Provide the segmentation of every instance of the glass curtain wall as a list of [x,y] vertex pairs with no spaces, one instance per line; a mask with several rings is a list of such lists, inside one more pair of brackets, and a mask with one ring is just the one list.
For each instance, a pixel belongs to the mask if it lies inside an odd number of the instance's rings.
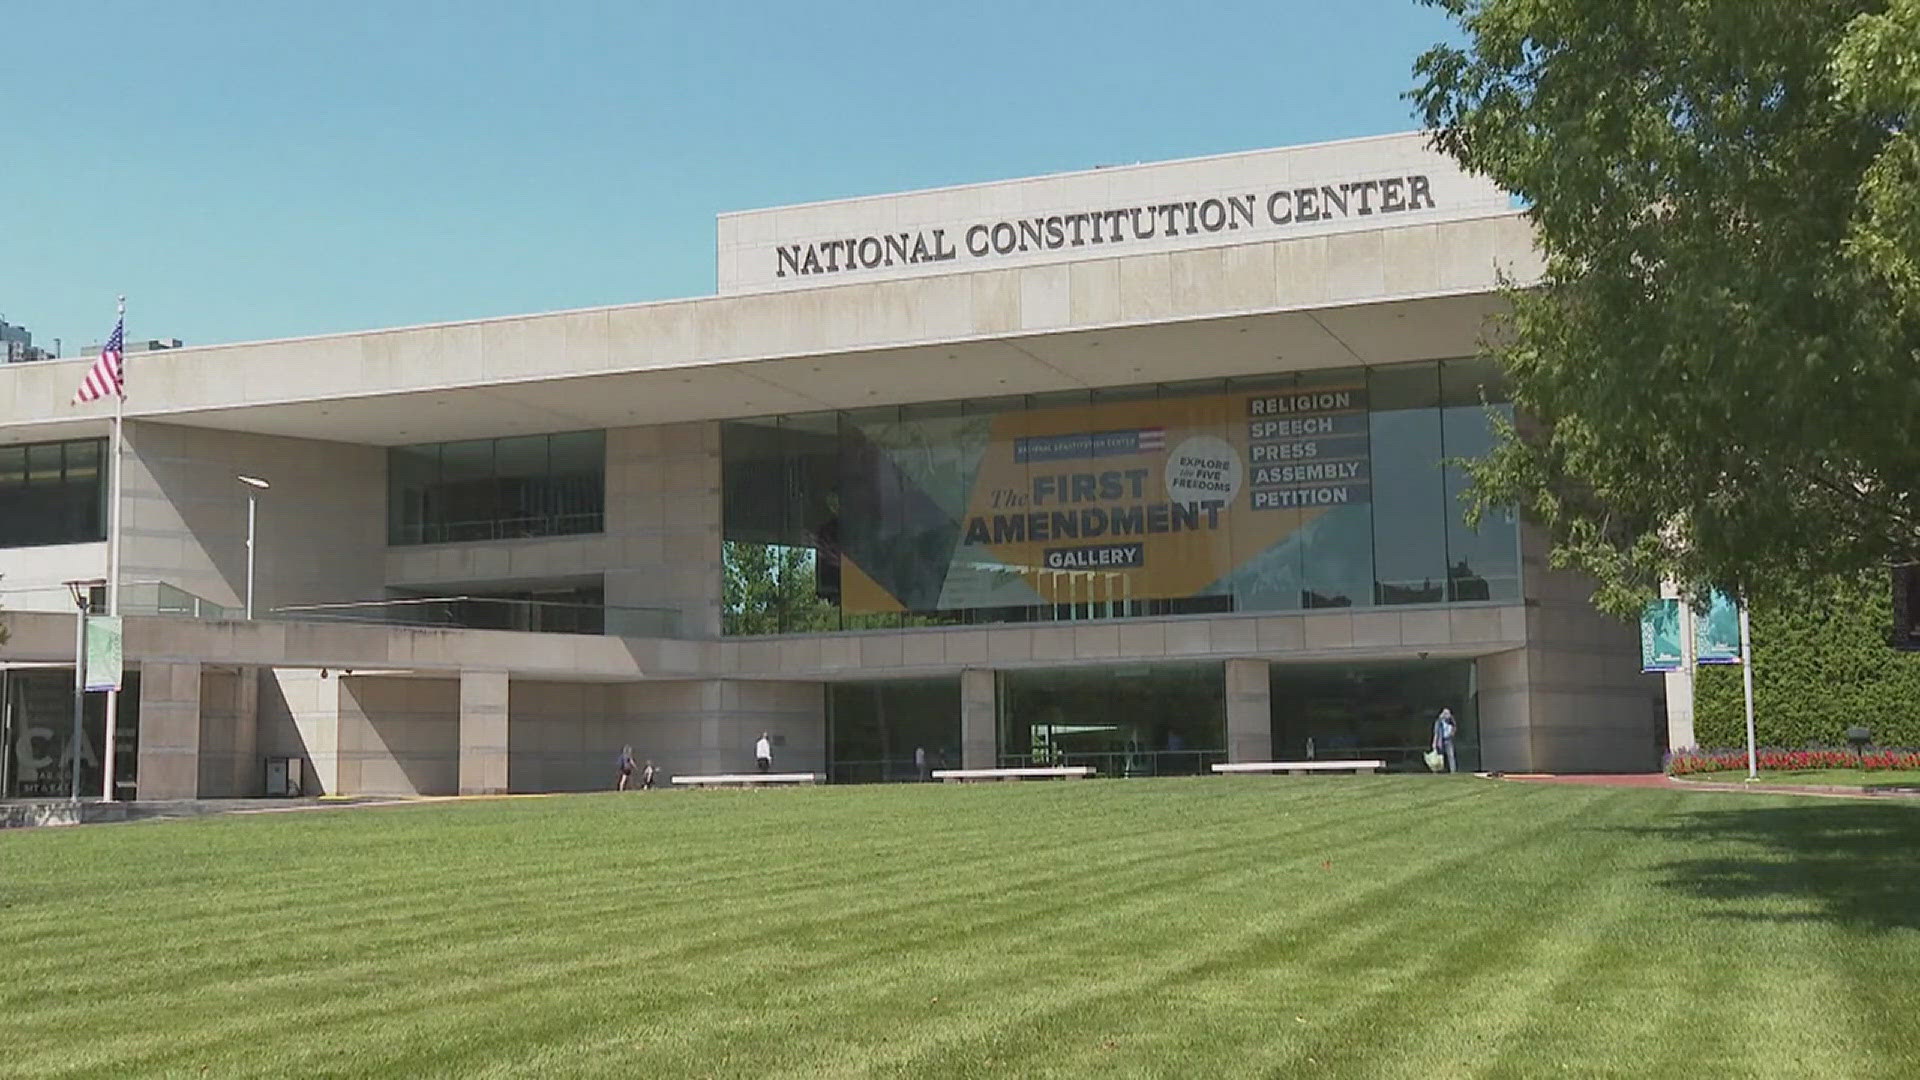
[[1208,765],[1225,759],[1225,668],[1219,663],[1118,665],[1109,667],[1002,671],[998,674],[999,764],[1005,767],[1068,765],[1090,765],[1102,776],[1190,775],[1208,772]]
[[960,683],[957,677],[836,683],[828,685],[829,778],[832,783],[912,782],[930,780],[931,770],[960,766]]
[[1474,662],[1469,659],[1328,664],[1272,664],[1270,674],[1273,754],[1277,760],[1382,758],[1393,771],[1427,771],[1422,756],[1430,746],[1433,722],[1441,708],[1451,709],[1458,724],[1455,745],[1459,768],[1476,771],[1481,763]]
[[[74,673],[69,669],[0,670],[0,772],[0,798],[65,798],[72,792],[72,767],[76,748],[72,738]],[[138,671],[125,672],[114,741],[117,798],[132,798],[137,777],[140,687]],[[84,697],[83,739],[78,745],[82,797],[98,798],[103,780],[101,754],[105,738],[105,694],[91,692]]]
[[723,423],[724,627],[728,634],[763,634],[930,625],[1076,620],[1159,615],[1516,600],[1520,597],[1518,527],[1512,514],[1492,512],[1474,529],[1465,524],[1466,473],[1454,459],[1483,455],[1495,441],[1490,413],[1512,415],[1495,369],[1479,361],[1448,361],[764,418]]
[[605,491],[605,439],[602,430],[392,447],[389,452],[389,544],[398,545],[477,541],[595,533],[603,530]]

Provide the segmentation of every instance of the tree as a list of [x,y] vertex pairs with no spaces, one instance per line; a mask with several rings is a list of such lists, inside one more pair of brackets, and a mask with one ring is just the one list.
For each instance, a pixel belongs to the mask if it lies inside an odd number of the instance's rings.
[[1448,11],[1468,34],[1464,47],[1438,45],[1418,60],[1413,98],[1440,149],[1525,199],[1547,265],[1539,284],[1511,291],[1512,309],[1487,344],[1509,371],[1521,424],[1504,426],[1501,447],[1473,470],[1477,505],[1520,505],[1552,534],[1556,561],[1595,574],[1600,604],[1625,613],[1665,578],[1755,596],[1920,554],[1920,153],[1912,121],[1920,114],[1920,0],[1423,0]]
[[818,597],[815,550],[807,547],[732,541],[723,543],[723,619],[728,635],[748,635],[838,629],[838,613],[831,603]]

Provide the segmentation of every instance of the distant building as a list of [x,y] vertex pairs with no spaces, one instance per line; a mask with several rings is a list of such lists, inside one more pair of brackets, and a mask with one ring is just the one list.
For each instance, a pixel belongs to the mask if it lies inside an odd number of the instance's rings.
[[0,362],[13,363],[49,359],[53,358],[53,354],[32,344],[31,333],[23,326],[13,325],[0,318]]
[[[124,344],[124,353],[134,353],[182,348],[183,342],[179,339],[147,339],[139,340],[128,338]],[[104,347],[104,342],[90,343],[80,355],[88,357],[97,356]]]

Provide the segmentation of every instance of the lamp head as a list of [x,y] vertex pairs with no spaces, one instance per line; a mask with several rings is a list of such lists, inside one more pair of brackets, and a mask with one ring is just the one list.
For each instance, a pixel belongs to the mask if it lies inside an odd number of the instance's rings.
[[84,608],[88,606],[90,602],[91,590],[96,587],[102,587],[106,585],[105,579],[88,579],[70,580],[63,582],[68,588],[76,606]]
[[240,482],[254,488],[264,490],[270,488],[270,483],[264,479],[243,475],[235,477]]

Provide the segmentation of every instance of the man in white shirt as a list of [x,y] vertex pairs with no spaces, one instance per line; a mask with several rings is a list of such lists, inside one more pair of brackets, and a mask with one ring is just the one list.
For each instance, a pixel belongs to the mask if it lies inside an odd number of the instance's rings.
[[769,773],[771,766],[771,745],[769,733],[763,732],[755,746],[755,753],[757,768],[760,773]]

